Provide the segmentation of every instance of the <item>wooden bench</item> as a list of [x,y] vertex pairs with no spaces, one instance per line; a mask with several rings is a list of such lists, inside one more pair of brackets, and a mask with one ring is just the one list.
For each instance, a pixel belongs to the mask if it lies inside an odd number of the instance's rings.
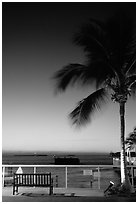
[[49,195],[52,195],[53,193],[53,178],[51,177],[51,173],[39,174],[17,174],[15,173],[13,177],[13,195],[15,195],[15,193],[18,193],[18,188],[19,186],[24,187],[49,187]]

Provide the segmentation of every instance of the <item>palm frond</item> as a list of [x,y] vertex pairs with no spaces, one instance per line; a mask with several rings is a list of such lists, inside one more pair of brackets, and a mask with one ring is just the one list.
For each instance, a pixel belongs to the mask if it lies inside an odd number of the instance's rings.
[[125,141],[126,146],[127,145],[129,149],[133,149],[134,146],[135,148],[136,142],[136,127],[135,127],[132,133],[131,131]]
[[112,54],[112,62],[115,66],[117,70],[118,71],[124,67],[124,63],[128,62],[132,57],[135,51],[135,26],[134,19],[131,18],[126,11],[121,11],[121,9],[118,13],[107,21],[107,27],[109,43],[109,50],[111,50]]
[[136,53],[134,52],[130,60],[128,60],[129,58],[125,61],[126,63],[125,69],[126,71],[126,75],[128,76],[136,73]]
[[126,84],[130,89],[131,87],[136,81],[136,75],[134,75],[136,74],[132,75],[126,78]]
[[122,51],[127,47],[129,42],[132,41],[132,37],[134,36],[135,30],[135,26],[134,19],[133,19],[128,15],[127,11],[123,10],[124,11],[119,10],[112,18],[109,18],[106,25],[108,26],[106,27],[108,31],[110,41],[110,46],[113,52],[114,50],[114,52],[118,51],[118,54],[122,54],[119,52]]
[[130,36],[130,40],[129,38],[127,45],[126,43],[125,54],[126,58],[127,58],[134,55],[136,52],[136,34],[135,29],[132,34],[132,36]]
[[136,80],[131,86],[131,95],[135,97],[136,95]]
[[134,140],[135,143],[136,141],[136,126],[133,131],[134,132],[130,132],[127,139]]
[[105,103],[105,98],[107,95],[107,93],[105,89],[103,88],[100,89],[91,94],[87,97],[80,101],[77,106],[70,114],[70,118],[72,119],[74,125],[75,123],[78,126],[85,124],[90,121],[90,118],[91,114],[92,114],[96,111],[100,109],[100,105],[101,106],[104,101]]
[[57,80],[57,87],[56,85],[57,90],[64,91],[65,91],[65,90],[68,86],[69,85],[73,84],[77,81],[81,80],[83,76],[84,76],[87,71],[86,72],[87,67],[85,65],[79,64],[70,64],[66,66],[61,69],[62,70],[57,71],[53,77],[53,78]]
[[88,57],[90,54],[92,59],[101,58],[107,58],[109,54],[106,45],[105,47],[106,39],[105,24],[102,22],[94,19],[90,19],[90,21],[86,24],[82,26],[79,32],[74,35],[74,39],[75,44],[79,45],[83,47],[85,52],[86,52]]
[[129,95],[135,96],[136,90],[136,75],[134,74],[132,75],[130,75],[130,76],[126,78],[125,85],[130,92],[131,90],[131,94]]
[[74,85],[76,83],[74,82],[78,82],[82,85],[83,83],[84,85],[89,84],[94,85],[95,82],[96,86],[96,90],[97,89],[110,77],[111,78],[115,77],[115,75],[113,71],[110,67],[106,61],[100,60],[96,60],[94,61],[89,63],[88,61],[87,65],[77,64],[70,64],[64,67],[60,70],[56,72],[53,78],[56,79],[57,82],[56,87],[58,91],[65,91],[69,84],[70,85]]
[[87,74],[87,78],[85,79],[91,79],[92,76],[94,78],[96,83],[96,87],[97,89],[106,82],[108,78],[112,79],[116,77],[116,73],[115,71],[110,65],[107,60],[103,60],[100,59],[93,61],[89,60],[91,61],[89,61],[87,66],[89,67],[89,70]]

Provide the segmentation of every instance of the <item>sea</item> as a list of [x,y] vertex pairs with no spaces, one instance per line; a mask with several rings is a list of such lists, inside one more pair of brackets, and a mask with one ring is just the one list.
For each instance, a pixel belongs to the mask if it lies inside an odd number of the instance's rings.
[[[87,165],[113,165],[112,158],[109,153],[81,153],[51,152],[27,153],[29,152],[4,152],[2,156],[2,163],[3,165],[7,165],[8,163],[9,167],[5,167],[5,175],[7,178],[10,177],[17,171],[18,167],[10,167],[11,164],[12,165],[49,165],[48,167],[37,167],[37,173],[42,173],[51,172],[54,182],[54,186],[57,187],[65,187],[65,183],[66,181],[65,177],[66,173],[65,171],[65,167],[50,167],[50,165],[55,165],[55,156],[56,158],[65,157],[77,157],[80,161],[80,165],[84,165],[84,167],[77,167],[77,165],[73,167],[68,167],[67,172],[67,185],[68,187],[79,188],[89,188],[98,189],[100,184],[100,189],[106,189],[111,181],[117,184],[120,182],[120,174],[117,170],[112,167],[101,167],[99,177],[100,175],[100,181],[98,178],[98,171],[97,167],[87,167]],[[32,167],[22,167],[23,172],[26,173],[32,173],[34,172],[34,168]],[[10,184],[9,179],[7,179],[7,185]]]
[[80,160],[80,164],[85,165],[111,165],[112,163],[112,158],[109,153],[75,153],[75,154],[71,152],[71,153],[62,152],[56,153],[58,152],[34,153],[28,153],[22,152],[24,153],[18,152],[4,152],[2,155],[2,163],[5,164],[14,164],[33,165],[43,165],[54,164],[55,162],[54,158],[57,157],[76,157]]

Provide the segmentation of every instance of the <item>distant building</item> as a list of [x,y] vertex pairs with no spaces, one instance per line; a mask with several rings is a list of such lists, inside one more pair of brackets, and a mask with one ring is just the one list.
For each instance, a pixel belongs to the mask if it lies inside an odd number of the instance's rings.
[[80,162],[79,158],[78,158],[74,156],[68,156],[64,157],[54,157],[55,163],[57,165],[79,165],[80,163]]
[[116,166],[120,165],[120,152],[115,152],[117,153],[112,153],[113,163],[114,166]]

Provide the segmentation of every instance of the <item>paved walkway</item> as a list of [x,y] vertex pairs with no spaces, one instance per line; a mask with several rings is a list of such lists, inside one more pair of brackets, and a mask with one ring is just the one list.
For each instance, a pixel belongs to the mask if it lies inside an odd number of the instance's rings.
[[48,196],[48,190],[47,188],[43,188],[31,187],[30,188],[24,187],[19,187],[19,194],[17,195],[12,195],[12,187],[4,187],[2,190],[2,201],[5,202],[94,202],[92,201],[99,202],[129,202],[134,201],[135,203],[135,198],[114,197],[104,197],[104,195],[103,191],[99,190],[95,190],[83,188],[67,188],[69,189],[61,188],[54,188],[54,195],[50,196],[49,194]]

